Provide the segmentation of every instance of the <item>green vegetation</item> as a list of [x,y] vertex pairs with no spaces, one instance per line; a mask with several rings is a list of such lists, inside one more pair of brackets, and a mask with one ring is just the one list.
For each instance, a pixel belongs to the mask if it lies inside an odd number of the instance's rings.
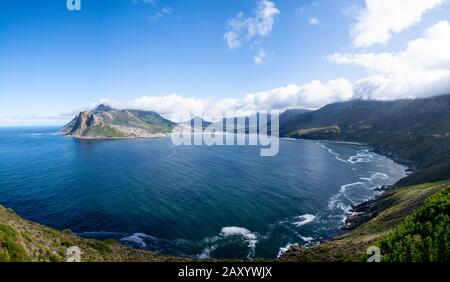
[[128,111],[137,117],[146,124],[143,126],[150,126],[149,130],[153,133],[170,133],[173,128],[174,128],[175,124],[169,120],[165,119],[158,114],[154,112],[142,111],[132,110]]
[[386,236],[378,242],[382,255],[382,260],[388,262],[450,262],[450,187],[430,197],[421,207],[412,214],[406,218],[404,222],[402,223]]
[[28,221],[20,217],[10,210],[0,206],[0,262],[61,262],[66,260],[66,252],[69,247],[76,246],[80,248],[82,262],[130,262],[173,261],[185,261],[186,259],[160,255],[147,251],[139,250],[127,247],[112,240],[101,241],[82,238],[75,235],[68,231],[63,232]]
[[317,137],[313,139],[320,139],[320,135],[321,136],[325,134],[327,135],[330,134],[337,134],[341,131],[340,130],[339,126],[330,126],[326,127],[302,129],[287,134],[287,137],[292,138],[301,138],[305,137],[312,138],[312,136],[316,136]]
[[125,133],[120,131],[108,125],[95,125],[85,132],[85,137],[91,137],[95,138],[95,137],[116,138],[123,138],[128,137],[130,136]]
[[[418,240],[420,234],[425,246],[430,241],[425,234],[435,234],[430,231],[434,228],[441,228],[435,230],[436,236],[431,238],[431,246],[441,248],[442,256],[446,255],[446,259],[441,261],[449,261],[449,221],[450,181],[442,181],[440,182],[428,183],[400,188],[385,193],[379,200],[380,211],[378,215],[366,223],[349,232],[330,241],[325,242],[306,248],[299,247],[293,248],[281,257],[281,261],[310,262],[357,262],[366,261],[366,251],[369,246],[381,245],[381,252],[386,261],[398,261],[391,253],[396,254],[403,243],[403,235],[411,234],[411,238]],[[398,226],[402,226],[405,224],[419,228],[417,233],[412,229],[398,228],[403,231],[395,231]],[[446,237],[441,235],[447,231]],[[437,217],[431,221],[432,216]],[[381,244],[379,242],[390,242]],[[417,209],[417,214],[413,212]]]
[[[450,94],[437,97],[423,99],[388,101],[372,101],[360,100],[331,104],[315,111],[296,109],[287,111],[280,116],[280,136],[285,137],[361,142],[371,146],[377,152],[408,165],[414,172],[396,184],[396,188],[387,192],[376,201],[378,215],[350,232],[331,240],[308,248],[293,247],[281,257],[280,261],[365,261],[367,247],[376,245],[380,246],[384,261],[450,261],[450,180],[450,128]],[[0,206],[0,261],[62,261],[68,246],[79,246],[83,251],[83,261],[160,261],[177,259],[131,249],[114,242],[82,239],[70,233],[61,232],[28,222],[7,211]],[[118,110],[102,105],[90,113],[82,113],[62,129],[63,133],[78,137],[100,138],[105,137],[135,137],[143,132],[153,134],[169,132],[176,125],[153,112]]]
[[12,228],[6,225],[0,224],[0,262],[20,261],[22,262],[29,261],[29,258],[24,248],[18,243],[19,239],[19,234]]
[[321,139],[360,142],[371,146],[375,151],[407,165],[412,169],[412,173],[398,182],[395,190],[388,192],[378,200],[379,215],[349,233],[330,241],[307,249],[299,247],[283,256],[283,260],[306,261],[359,261],[365,258],[365,251],[368,246],[379,243],[385,261],[450,261],[449,252],[450,216],[448,188],[429,199],[418,211],[406,218],[424,202],[426,198],[449,186],[450,166],[450,94],[424,99],[385,101],[356,100],[347,102],[331,104],[313,112],[293,111],[283,113],[280,118],[280,136],[309,139]]
[[[369,246],[380,246],[384,261],[450,261],[450,229],[450,180],[405,187],[386,192],[378,201],[380,212],[376,217],[348,233],[326,242],[306,248],[298,247],[292,249],[280,258],[281,261],[311,262],[332,261],[349,262],[361,262],[367,259],[365,252]],[[65,261],[67,249],[72,246],[78,246],[82,252],[82,261],[105,262],[183,261],[187,260],[185,259],[155,254],[151,252],[134,249],[124,246],[113,240],[104,241],[81,238],[68,231],[63,232],[28,221],[20,217],[10,210],[0,206],[0,262],[25,262],[29,261],[38,262],[58,262]]]

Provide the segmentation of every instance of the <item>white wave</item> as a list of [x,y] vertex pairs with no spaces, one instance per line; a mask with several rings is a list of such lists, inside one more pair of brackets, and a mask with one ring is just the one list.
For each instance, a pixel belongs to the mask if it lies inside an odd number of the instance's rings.
[[370,186],[371,184],[371,189],[375,189],[376,188],[380,186],[378,185],[373,186],[374,180],[385,180],[389,179],[389,175],[385,173],[377,172],[375,172],[370,174],[370,177],[360,177],[360,180],[362,180],[369,183]]
[[221,230],[221,235],[225,236],[240,235],[245,236],[249,234],[252,234],[248,229],[240,227],[223,227]]
[[323,144],[320,144],[322,148],[326,149],[330,154],[334,156],[336,160],[346,163],[347,161],[341,158],[340,155],[330,148],[329,148]]
[[254,257],[256,245],[258,242],[257,235],[253,233],[247,229],[242,227],[223,227],[221,230],[220,235],[224,237],[235,236],[240,236],[244,237],[248,244],[248,246],[250,250],[248,255],[248,259]]
[[331,197],[328,202],[328,209],[331,210],[335,208],[336,206],[337,199],[336,195],[335,195]]
[[302,226],[311,222],[315,220],[317,216],[309,214],[305,214],[300,216],[295,217],[296,220],[301,220],[299,221],[293,222],[294,225],[298,227]]
[[374,172],[376,173],[372,173],[370,177],[372,180],[377,179],[385,179],[383,180],[389,179],[389,176],[387,174],[379,172]]
[[375,155],[368,150],[363,150],[354,155],[355,156],[350,156],[347,161],[353,164],[360,163],[367,163],[373,161]]
[[341,186],[340,191],[342,193],[344,193],[347,189],[347,188],[358,185],[364,185],[364,183],[362,182],[353,182],[355,183],[346,184]]
[[361,180],[369,182],[372,182],[374,180],[372,178],[368,177],[360,177],[360,181]]
[[350,211],[351,207],[349,205],[345,205],[342,201],[338,201],[342,196],[351,202],[355,202],[353,200],[348,197],[347,198],[346,192],[348,188],[353,186],[360,185],[364,185],[364,183],[362,182],[355,182],[353,183],[346,184],[341,186],[339,192],[330,198],[328,202],[328,206],[329,210],[332,210],[337,208],[340,209],[346,213]]
[[291,247],[298,246],[298,244],[297,243],[293,244],[290,243],[285,246],[286,247],[281,247],[278,252],[277,258],[279,258],[291,248]]
[[120,239],[120,241],[127,242],[140,247],[142,248],[146,248],[147,246],[147,245],[144,240],[145,239],[156,239],[156,238],[151,236],[144,233],[135,233],[131,235]]
[[200,259],[206,259],[210,258],[211,254],[217,247],[217,245],[211,245],[213,246],[208,246],[203,249],[202,253],[197,256]]
[[300,236],[300,238],[304,241],[308,243],[314,240],[314,238],[312,237],[308,237]]

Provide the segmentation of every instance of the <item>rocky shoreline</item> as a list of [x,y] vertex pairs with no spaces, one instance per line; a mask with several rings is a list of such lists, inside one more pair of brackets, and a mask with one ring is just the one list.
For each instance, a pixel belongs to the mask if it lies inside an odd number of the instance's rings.
[[393,204],[392,202],[388,200],[391,196],[396,190],[396,184],[391,185],[387,185],[376,188],[377,191],[381,191],[382,193],[374,198],[351,206],[351,210],[352,214],[348,216],[345,220],[345,225],[341,227],[342,230],[347,231],[351,231],[364,224],[379,215],[383,211]]
[[[352,214],[348,216],[345,220],[345,225],[340,228],[346,231],[350,231],[354,229],[367,222],[378,215],[380,213],[383,200],[386,198],[386,192],[372,199],[358,204],[353,205],[351,210]],[[380,188],[377,188],[385,191],[391,188],[391,186],[384,186]]]
[[354,211],[359,214],[349,219],[348,226],[349,229],[341,235],[329,240],[325,240],[313,245],[307,247],[299,245],[292,246],[279,257],[279,260],[283,262],[359,262],[366,261],[365,253],[370,246],[378,246],[378,242],[393,230],[424,203],[429,197],[442,190],[450,187],[450,180],[443,181],[415,184],[411,186],[399,187],[395,187],[389,186],[386,192],[375,199],[354,206]]
[[[170,135],[168,134],[153,134],[155,135],[139,136],[117,137],[105,137],[101,136],[97,137],[81,136],[67,136],[69,137],[80,140],[117,140],[136,139],[149,139],[166,138],[170,138]],[[63,135],[66,135],[62,133],[60,133]]]
[[[377,216],[382,210],[384,205],[383,204],[384,200],[389,197],[393,193],[387,193],[391,190],[397,187],[397,183],[403,179],[402,177],[398,182],[391,185],[386,185],[379,187],[375,188],[375,190],[383,193],[374,198],[363,202],[358,204],[352,205],[351,210],[352,214],[348,216],[345,220],[345,225],[340,228],[345,231],[349,231],[353,230],[363,224],[367,222]],[[377,154],[382,155],[390,159],[396,163],[401,165],[406,166],[405,172],[406,176],[405,177],[412,173],[416,170],[414,163],[411,161],[405,160],[399,157],[394,153],[390,151],[383,150],[375,147],[371,151]]]

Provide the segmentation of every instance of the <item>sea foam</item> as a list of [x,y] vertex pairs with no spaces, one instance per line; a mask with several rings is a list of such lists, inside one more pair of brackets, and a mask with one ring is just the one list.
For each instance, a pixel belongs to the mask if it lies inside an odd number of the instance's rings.
[[316,218],[316,216],[315,215],[307,214],[303,214],[305,215],[297,216],[295,219],[300,221],[293,222],[294,225],[298,227],[299,227],[314,221]]
[[346,163],[347,161],[341,158],[340,156],[341,155],[335,152],[335,151],[328,147],[323,144],[321,144],[321,147],[327,150],[330,154],[334,156],[336,160]]
[[279,258],[285,253],[292,247],[296,246],[300,246],[296,243],[294,244],[290,243],[285,246],[286,247],[281,247],[278,252],[277,258]]
[[232,226],[234,227],[223,227],[221,230],[220,235],[224,237],[235,236],[240,236],[244,237],[248,244],[248,246],[250,250],[248,255],[248,259],[254,257],[256,245],[258,242],[257,235],[253,233],[247,229],[242,227],[236,227]]
[[151,236],[144,233],[135,233],[131,235],[120,239],[120,241],[126,242],[139,247],[142,248],[146,248],[147,246],[145,239],[153,239],[155,238]]

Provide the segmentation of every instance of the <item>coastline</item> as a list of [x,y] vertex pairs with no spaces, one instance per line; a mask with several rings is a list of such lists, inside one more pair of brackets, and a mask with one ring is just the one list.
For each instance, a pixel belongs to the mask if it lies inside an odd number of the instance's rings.
[[[79,246],[82,251],[82,262],[89,262],[184,262],[188,261],[203,262],[216,262],[222,260],[206,259],[193,259],[162,255],[144,250],[140,250],[126,246],[117,241],[88,239],[76,235],[69,231],[59,231],[25,219],[16,214],[11,210],[0,205],[0,231],[7,231],[9,243],[15,246],[12,254],[14,259],[9,261],[24,262],[63,262],[67,260],[66,253],[70,246]],[[406,217],[423,203],[429,197],[439,191],[450,187],[450,180],[431,183],[427,183],[396,189],[384,194],[384,199],[380,202],[381,210],[380,214],[373,219],[355,229],[333,239],[324,241],[306,248],[298,245],[291,245],[278,259],[266,260],[255,258],[256,262],[266,261],[289,262],[364,262],[364,254],[368,246],[373,246],[380,239],[401,223]],[[225,260],[229,261],[243,261],[241,260]]]
[[362,202],[353,204],[350,211],[352,213],[346,217],[344,223],[345,223],[341,228],[342,230],[347,231],[351,231],[374,218],[379,214],[380,210],[381,203],[385,198],[385,194],[389,191],[395,189],[398,183],[404,179],[410,174],[416,170],[410,166],[411,162],[409,161],[403,160],[397,157],[391,153],[387,153],[377,149],[372,146],[365,144],[360,143],[361,145],[369,147],[371,152],[372,152],[385,157],[397,164],[401,165],[405,167],[404,172],[404,176],[392,184],[374,188],[374,189],[382,193],[372,198]]
[[[83,139],[92,140],[99,140],[103,139],[107,140],[122,139],[131,139],[148,138],[156,138],[154,137],[139,137],[123,138],[117,137],[119,138],[78,138],[74,136],[69,136],[65,135],[65,136],[83,140]],[[340,143],[349,144],[349,143],[350,142],[345,142],[329,140],[319,140],[322,141],[336,143]],[[350,144],[358,145],[363,145],[369,147],[367,145],[359,143],[351,142]],[[120,243],[121,245],[126,246],[128,246],[121,243]],[[365,203],[365,202],[358,204],[361,205]],[[329,239],[331,240],[326,240],[329,241],[334,239]],[[85,238],[81,236],[80,238]],[[365,213],[367,213],[366,210]],[[63,135],[65,134],[60,134]],[[349,217],[348,215],[347,218]],[[159,135],[158,137],[160,137]]]
[[68,135],[60,132],[61,135],[79,140],[118,140],[137,139],[149,139],[166,138],[170,138],[169,134],[160,134],[145,136],[139,136],[119,137],[96,137],[82,136]]
[[285,256],[289,257],[292,253],[301,252],[310,248],[324,244],[331,243],[343,237],[350,235],[354,230],[370,221],[378,216],[384,207],[383,204],[386,200],[391,195],[390,191],[394,191],[400,181],[406,178],[407,176],[416,171],[416,169],[412,161],[405,160],[397,156],[394,152],[382,150],[374,146],[365,143],[341,140],[316,139],[308,138],[290,138],[288,139],[303,140],[311,140],[328,143],[347,144],[367,147],[369,151],[385,157],[397,164],[404,166],[404,176],[393,184],[374,188],[378,191],[381,191],[381,194],[362,202],[353,204],[350,211],[352,213],[344,218],[344,224],[340,228],[344,233],[327,240],[324,240],[313,245],[306,247],[295,244],[286,248],[280,258]]
[[[310,140],[327,143],[344,144],[360,146],[366,146],[370,152],[386,157],[397,164],[405,166],[404,172],[404,176],[396,182],[389,185],[378,187],[374,187],[375,190],[383,192],[382,193],[370,199],[352,205],[350,211],[352,213],[344,217],[343,224],[339,228],[345,232],[349,232],[373,218],[379,213],[378,204],[383,198],[384,194],[395,187],[397,183],[409,175],[413,169],[413,168],[409,166],[412,162],[403,160],[397,157],[391,152],[386,152],[364,143],[351,141],[319,139],[299,138],[290,138],[280,137],[280,139],[289,140]],[[153,136],[107,137],[89,137],[69,135],[59,132],[62,135],[80,140],[116,140],[139,139],[169,138],[170,136],[166,134],[160,134]]]
[[368,257],[366,255],[367,249],[372,246],[380,247],[379,242],[404,222],[405,219],[419,209],[428,198],[445,189],[450,189],[450,180],[439,181],[419,184],[410,186],[400,187],[387,191],[377,202],[377,206],[379,210],[378,214],[373,218],[353,229],[346,232],[345,233],[330,240],[325,240],[317,244],[308,247],[298,246],[293,246],[282,255],[279,260],[282,262],[366,262]]
[[[335,140],[317,140],[301,138],[288,138],[288,140],[306,140],[322,142],[326,143],[345,144],[359,146],[363,146],[370,152],[384,156],[395,163],[404,166],[404,176],[396,182],[388,185],[389,186],[374,187],[374,190],[383,192],[368,200],[356,203],[351,206],[351,214],[347,214],[344,219],[342,224],[336,227],[344,232],[330,239],[321,241],[330,241],[349,232],[373,218],[379,213],[378,204],[387,191],[395,187],[396,183],[408,175],[408,171],[412,169],[404,164],[410,162],[400,162],[398,158],[391,158],[392,154],[381,153],[372,146],[359,142]],[[79,138],[75,136],[68,136],[82,140],[103,140],[126,139],[131,139],[148,138],[146,137],[137,137],[115,138]],[[148,137],[152,139],[156,137]],[[282,139],[286,138],[280,137]]]

